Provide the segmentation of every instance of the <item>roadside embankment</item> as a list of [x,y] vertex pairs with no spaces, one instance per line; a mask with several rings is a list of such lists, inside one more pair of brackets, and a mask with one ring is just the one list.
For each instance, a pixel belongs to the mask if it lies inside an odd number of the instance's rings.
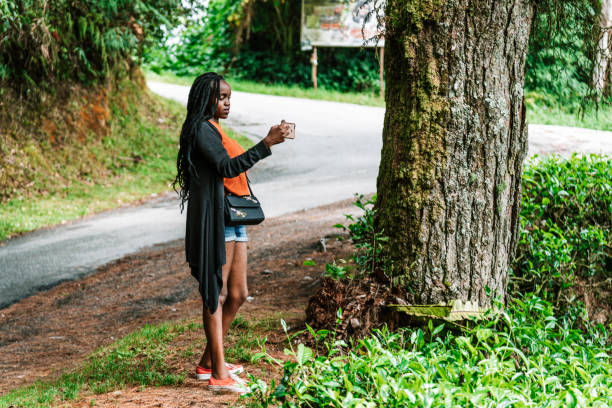
[[120,206],[170,189],[182,108],[179,104],[149,93],[139,70],[127,77],[89,86],[69,84],[52,95],[46,95],[36,102],[22,100],[5,88],[0,106],[0,239],[42,227],[57,224],[91,213]]

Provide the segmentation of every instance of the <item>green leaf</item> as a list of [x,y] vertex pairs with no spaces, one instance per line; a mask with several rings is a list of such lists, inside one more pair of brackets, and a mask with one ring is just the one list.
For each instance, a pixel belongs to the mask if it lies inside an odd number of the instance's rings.
[[311,359],[313,355],[313,351],[309,348],[300,343],[298,346],[296,355],[297,361],[300,365],[304,365],[305,364]]

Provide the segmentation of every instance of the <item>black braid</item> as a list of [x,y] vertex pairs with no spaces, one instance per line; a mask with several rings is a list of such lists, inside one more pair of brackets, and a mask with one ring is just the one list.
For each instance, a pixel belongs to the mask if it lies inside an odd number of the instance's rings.
[[[191,177],[197,177],[197,172],[191,160],[191,154],[194,144],[194,137],[200,125],[213,117],[218,102],[220,97],[220,81],[225,79],[221,76],[213,72],[207,72],[197,77],[194,81],[189,93],[187,108],[187,115],[182,127],[180,135],[180,145],[177,160],[177,175],[173,183],[173,188],[179,194],[181,201],[181,211],[183,211],[185,202],[188,200],[189,196]],[[176,190],[178,186],[181,190]]]

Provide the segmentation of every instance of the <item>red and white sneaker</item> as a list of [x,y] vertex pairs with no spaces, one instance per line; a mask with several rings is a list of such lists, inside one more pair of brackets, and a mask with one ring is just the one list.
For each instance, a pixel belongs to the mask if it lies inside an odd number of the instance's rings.
[[228,378],[224,380],[218,380],[211,376],[208,381],[208,389],[216,393],[232,393],[243,394],[249,391],[244,382],[234,374],[230,374]]
[[[211,379],[212,369],[202,367],[198,365],[196,368],[196,376],[198,380],[206,380]],[[230,374],[238,375],[244,371],[243,366],[238,364],[225,363],[226,367]]]

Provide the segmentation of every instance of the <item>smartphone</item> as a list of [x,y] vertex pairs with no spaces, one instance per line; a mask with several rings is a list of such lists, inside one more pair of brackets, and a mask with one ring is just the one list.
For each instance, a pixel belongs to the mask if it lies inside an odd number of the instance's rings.
[[281,123],[281,126],[284,126],[288,127],[289,131],[289,134],[285,137],[288,139],[294,139],[295,137],[295,130],[296,124],[294,123],[287,122],[283,120]]

